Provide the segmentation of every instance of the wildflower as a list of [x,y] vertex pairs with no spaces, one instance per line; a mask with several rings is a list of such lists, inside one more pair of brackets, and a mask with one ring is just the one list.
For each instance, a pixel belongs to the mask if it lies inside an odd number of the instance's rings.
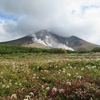
[[45,77],[42,77],[42,79],[45,79]]
[[46,90],[49,90],[50,88],[51,87],[46,87]]
[[84,67],[80,69],[82,70],[81,71],[85,70]]
[[58,66],[55,67],[58,68]]
[[19,87],[20,86],[23,84],[19,83]]
[[0,82],[1,85],[3,83],[1,82]]
[[43,85],[40,87],[44,88],[44,85]]
[[75,74],[78,75],[78,73]]
[[61,72],[65,73],[67,71],[64,70]]
[[36,78],[39,79],[39,77]]
[[52,92],[56,92],[57,90],[57,88],[55,87],[53,87]]
[[36,74],[32,74],[35,76],[36,76]]
[[66,74],[69,76],[71,76],[71,74],[69,73]]
[[30,95],[26,95],[24,99],[25,100],[31,100],[31,96]]
[[35,77],[32,78],[35,79]]
[[81,79],[83,77],[81,76],[77,76],[78,79]]
[[57,74],[52,74],[55,76]]
[[9,88],[11,86],[7,85],[6,88]]
[[1,72],[1,76],[3,73],[4,72]]
[[9,85],[12,85],[11,81],[10,83],[9,81]]
[[96,68],[96,66],[92,66],[92,68]]
[[2,87],[4,88],[5,86],[3,83]]
[[19,84],[17,83],[16,81],[15,85]]
[[91,100],[93,100],[92,96],[90,99]]
[[31,92],[28,94],[32,97],[30,98],[34,97],[34,93],[32,92]]
[[67,85],[71,86],[71,82],[67,82]]
[[70,69],[72,69],[72,66],[69,66]]
[[11,99],[17,99],[17,95],[16,94],[12,94],[11,97]]
[[57,73],[60,74],[60,72]]
[[59,93],[64,93],[66,91],[63,89],[59,89],[59,91],[58,89]]
[[64,67],[63,70],[66,70]]

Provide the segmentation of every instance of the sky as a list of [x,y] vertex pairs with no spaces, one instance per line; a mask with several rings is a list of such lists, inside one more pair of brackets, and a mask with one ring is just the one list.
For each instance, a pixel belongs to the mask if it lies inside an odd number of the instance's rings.
[[73,35],[83,39],[87,41],[92,43],[99,44],[100,46],[100,0],[0,0],[0,42],[12,40],[31,34],[45,29],[55,33],[61,36],[67,37]]

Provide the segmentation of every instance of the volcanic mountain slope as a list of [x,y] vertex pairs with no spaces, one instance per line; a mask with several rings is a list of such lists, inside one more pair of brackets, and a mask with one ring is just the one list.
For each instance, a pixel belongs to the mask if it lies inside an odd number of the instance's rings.
[[47,48],[63,48],[69,50],[73,50],[78,51],[82,50],[80,51],[85,50],[90,50],[94,48],[94,47],[98,47],[99,46],[88,42],[86,42],[86,41],[79,38],[75,36],[67,37],[62,37],[55,34],[51,32],[46,30],[43,30],[38,32],[24,37],[16,40],[5,42],[0,43],[3,44],[8,44],[19,45],[31,47]]

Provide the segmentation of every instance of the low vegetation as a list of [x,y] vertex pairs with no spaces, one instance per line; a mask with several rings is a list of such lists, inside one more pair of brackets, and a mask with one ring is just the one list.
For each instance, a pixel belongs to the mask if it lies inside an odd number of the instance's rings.
[[100,47],[97,47],[93,49],[92,52],[100,52]]
[[[0,100],[99,100],[100,98],[100,54],[91,52],[92,53],[83,53],[85,54],[77,53],[69,53],[71,54],[65,53],[59,53],[55,54],[54,52],[52,53],[47,53],[42,51],[42,54],[40,51],[39,53],[35,52],[23,52],[15,53],[15,52],[10,54],[8,53],[0,54]],[[11,46],[13,50],[18,51],[16,50],[23,51],[25,48],[23,47],[19,47],[15,46],[15,48]],[[20,48],[24,48],[24,49],[20,49]],[[28,49],[30,49],[31,48],[26,48]]]
[[7,54],[20,53],[87,53],[96,52],[100,52],[100,48],[99,47],[95,48],[90,51],[75,51],[67,50],[59,48],[53,48],[49,49],[37,48],[33,47],[35,48],[31,47],[25,47],[17,45],[8,45],[4,44],[6,45],[0,44],[0,54]]
[[[15,45],[17,46],[13,45],[0,45],[0,54],[6,54],[19,53],[66,53],[66,50],[64,49],[62,49],[58,48],[60,49],[55,48],[47,49],[38,48],[26,47]],[[69,51],[67,52],[72,52],[70,51]]]

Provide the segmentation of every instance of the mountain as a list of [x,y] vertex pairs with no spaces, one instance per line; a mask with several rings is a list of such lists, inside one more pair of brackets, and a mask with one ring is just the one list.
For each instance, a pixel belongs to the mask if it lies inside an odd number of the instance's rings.
[[0,43],[1,44],[5,44],[20,45],[29,47],[33,47],[46,48],[63,48],[69,50],[81,51],[84,50],[90,50],[94,48],[94,47],[98,47],[98,45],[93,44],[79,38],[75,36],[67,37],[63,37],[55,34],[51,32],[46,30],[43,30],[36,33],[32,34],[31,34],[22,38],[6,42],[4,42]]

